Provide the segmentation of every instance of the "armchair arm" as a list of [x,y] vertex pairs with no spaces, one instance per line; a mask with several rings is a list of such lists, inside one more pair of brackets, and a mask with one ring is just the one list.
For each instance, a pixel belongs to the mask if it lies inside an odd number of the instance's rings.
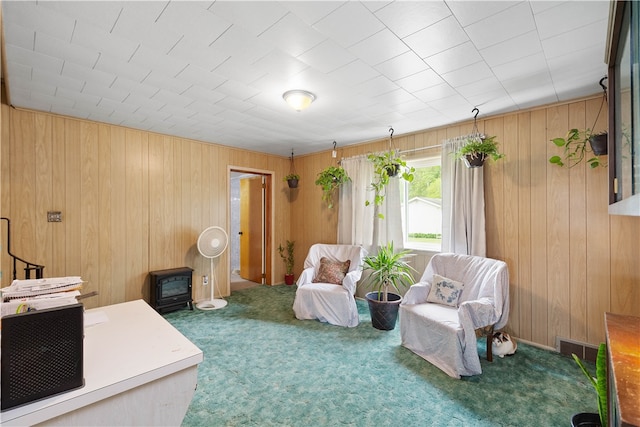
[[410,287],[402,299],[401,305],[408,304],[418,304],[427,302],[427,297],[429,293],[431,287],[431,283],[425,282],[420,282],[410,286]]
[[347,290],[353,295],[355,294],[356,290],[357,282],[361,275],[360,271],[355,270],[346,274],[342,282],[342,286]]
[[298,287],[304,286],[304,285],[312,283],[312,281],[314,277],[314,267],[310,267],[304,269],[299,277],[297,282],[296,283]]
[[495,324],[500,318],[500,314],[492,299],[488,298],[482,298],[477,300],[466,301],[461,304],[458,310],[459,321],[463,325],[467,324],[475,329],[483,328],[484,327]]

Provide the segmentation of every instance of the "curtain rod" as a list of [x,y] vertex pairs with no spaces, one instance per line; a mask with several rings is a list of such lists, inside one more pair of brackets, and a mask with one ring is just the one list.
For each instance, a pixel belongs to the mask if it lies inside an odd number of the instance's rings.
[[427,149],[440,148],[442,147],[442,144],[437,144],[439,145],[435,145],[424,147],[414,148],[412,149],[402,150],[398,152],[399,154],[414,153],[418,151],[427,150]]

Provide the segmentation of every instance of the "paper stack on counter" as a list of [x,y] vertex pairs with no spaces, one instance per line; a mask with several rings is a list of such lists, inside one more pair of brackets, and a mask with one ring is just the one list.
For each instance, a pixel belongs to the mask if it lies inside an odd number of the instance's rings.
[[41,279],[14,280],[10,286],[2,289],[2,302],[0,305],[0,316],[4,316],[10,314],[17,314],[34,310],[38,310],[73,304],[77,303],[77,298],[80,294],[79,289],[82,289],[82,278],[75,276],[73,277],[45,278]]

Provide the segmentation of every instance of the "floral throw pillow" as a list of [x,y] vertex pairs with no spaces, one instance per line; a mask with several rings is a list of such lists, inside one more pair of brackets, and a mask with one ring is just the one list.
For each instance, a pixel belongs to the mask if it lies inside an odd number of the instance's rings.
[[315,283],[330,283],[332,284],[341,285],[343,280],[349,269],[350,265],[350,260],[344,261],[333,261],[323,256],[320,261],[320,265],[318,269],[316,277],[311,281]]
[[458,307],[460,297],[463,291],[464,285],[463,283],[435,274],[434,274],[431,288],[426,301],[440,304],[454,307]]

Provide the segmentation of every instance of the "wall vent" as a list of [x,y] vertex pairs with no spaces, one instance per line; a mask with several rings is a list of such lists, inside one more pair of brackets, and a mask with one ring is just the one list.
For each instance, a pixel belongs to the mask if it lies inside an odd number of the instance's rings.
[[556,342],[556,348],[561,354],[569,356],[574,353],[581,359],[596,363],[595,362],[597,355],[598,347],[590,344],[560,337],[557,337]]

